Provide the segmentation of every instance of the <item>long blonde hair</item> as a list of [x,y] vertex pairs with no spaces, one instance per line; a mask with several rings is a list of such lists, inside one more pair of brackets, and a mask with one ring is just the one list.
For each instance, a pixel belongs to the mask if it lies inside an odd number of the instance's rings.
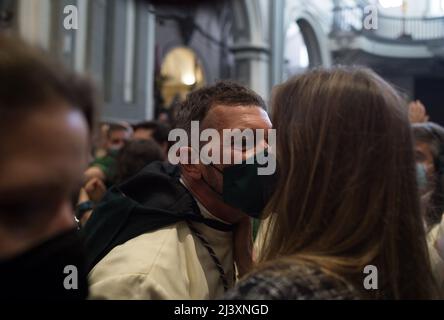
[[[273,100],[272,120],[277,132],[277,159],[280,175],[276,191],[264,212],[272,212],[269,225],[264,235],[259,263],[281,260],[303,261],[317,266],[348,281],[366,297],[392,299],[427,299],[435,296],[435,287],[427,251],[424,229],[420,213],[411,130],[403,101],[392,87],[370,70],[361,68],[346,68],[342,67],[329,70],[317,69],[292,79],[277,88]],[[363,287],[365,265],[375,265],[378,269],[379,290],[366,292]]]

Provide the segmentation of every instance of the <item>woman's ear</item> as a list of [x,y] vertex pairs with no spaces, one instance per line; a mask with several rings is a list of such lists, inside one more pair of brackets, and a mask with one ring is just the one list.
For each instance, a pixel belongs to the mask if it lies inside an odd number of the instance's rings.
[[200,180],[202,176],[202,174],[200,168],[199,159],[197,154],[189,147],[180,147],[179,152],[180,164],[182,169],[182,173],[188,178],[190,178],[194,180]]

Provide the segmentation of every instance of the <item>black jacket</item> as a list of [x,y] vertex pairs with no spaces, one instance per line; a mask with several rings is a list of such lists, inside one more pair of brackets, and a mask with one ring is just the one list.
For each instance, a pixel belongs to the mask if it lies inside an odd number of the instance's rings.
[[180,182],[180,167],[160,162],[154,162],[146,167],[134,177],[122,184],[111,188],[97,207],[82,231],[85,241],[87,256],[86,255],[87,270],[89,271],[108,253],[115,247],[131,239],[148,232],[157,230],[181,221],[192,221],[204,223],[218,230],[229,231],[231,226],[212,220],[204,218],[201,214],[196,202],[190,193]]

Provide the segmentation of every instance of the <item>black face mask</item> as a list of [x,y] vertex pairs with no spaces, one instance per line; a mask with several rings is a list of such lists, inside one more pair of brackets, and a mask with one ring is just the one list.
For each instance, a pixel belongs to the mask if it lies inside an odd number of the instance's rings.
[[[248,215],[254,218],[259,218],[263,210],[273,194],[278,176],[276,171],[269,175],[262,175],[258,174],[258,169],[267,166],[259,164],[258,159],[256,154],[250,164],[246,159],[241,164],[237,164],[224,168],[223,171],[211,164],[209,164],[223,176],[223,193],[221,194],[204,180],[203,181],[215,192],[220,195],[225,203],[233,207],[241,210]],[[263,152],[269,157],[267,149]]]
[[84,265],[84,256],[83,245],[77,230],[71,230],[53,238],[38,246],[16,257],[6,260],[0,260],[0,298],[3,299],[79,300],[87,299],[88,293],[87,275]]

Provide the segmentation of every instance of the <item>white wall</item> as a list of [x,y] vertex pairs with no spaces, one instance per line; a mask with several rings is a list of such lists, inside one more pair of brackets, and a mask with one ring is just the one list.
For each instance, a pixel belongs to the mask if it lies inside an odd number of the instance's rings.
[[[405,12],[407,17],[421,17],[440,16],[444,15],[444,11],[441,5],[442,0],[405,0],[406,5]],[[375,1],[379,6],[380,12],[383,14],[393,16],[403,16],[403,7],[399,6],[391,8],[384,8],[381,6],[379,1]],[[397,0],[401,2],[401,0]],[[388,0],[381,0],[386,1]]]

